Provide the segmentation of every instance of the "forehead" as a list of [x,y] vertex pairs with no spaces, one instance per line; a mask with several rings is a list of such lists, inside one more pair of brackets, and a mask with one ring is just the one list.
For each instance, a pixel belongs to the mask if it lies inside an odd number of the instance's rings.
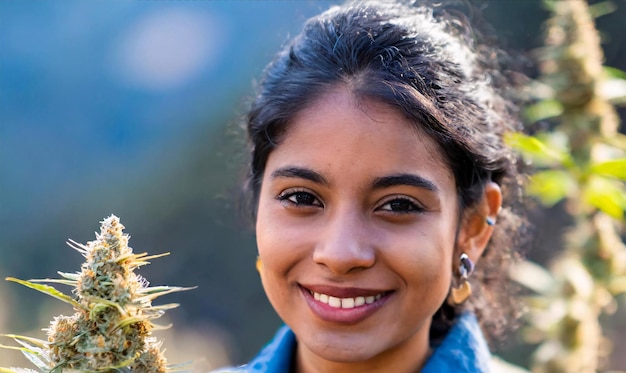
[[427,167],[453,181],[452,173],[438,144],[417,125],[406,118],[398,109],[374,100],[358,99],[346,89],[339,88],[323,94],[303,109],[290,123],[281,142],[268,158],[269,163],[301,163],[314,162],[319,167],[333,164],[347,168],[346,172],[355,173],[359,170],[383,172],[407,172],[424,171]]

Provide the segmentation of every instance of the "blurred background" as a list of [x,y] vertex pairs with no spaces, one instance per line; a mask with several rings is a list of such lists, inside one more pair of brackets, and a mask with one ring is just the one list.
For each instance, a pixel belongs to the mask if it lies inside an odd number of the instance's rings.
[[[56,271],[78,271],[83,258],[63,243],[69,238],[83,243],[92,240],[101,220],[111,214],[118,215],[132,237],[130,243],[136,252],[172,253],[139,271],[154,285],[200,286],[195,290],[168,296],[160,302],[177,302],[183,305],[166,316],[175,328],[161,333],[170,362],[195,360],[197,372],[229,363],[241,364],[253,356],[281,324],[263,294],[254,266],[256,251],[252,229],[238,209],[240,201],[239,188],[247,155],[240,121],[264,67],[290,36],[296,35],[305,20],[339,1],[82,1],[78,0],[50,1],[4,0],[0,2],[0,278],[11,276],[24,279],[56,277]],[[541,44],[541,25],[547,15],[539,0],[485,1],[485,14],[505,46],[532,60],[532,51]],[[42,329],[54,315],[72,313],[68,306],[19,285],[0,281],[0,333],[15,333],[43,337]],[[626,2],[619,0],[617,12],[598,18],[607,65],[626,69]],[[532,216],[539,229],[530,257],[544,264],[558,247],[565,220],[559,206]],[[505,357],[523,365],[529,350],[514,337],[500,349]],[[29,366],[19,353],[0,350],[1,365]],[[614,317],[616,334],[626,334],[626,318]],[[612,365],[625,367],[626,361],[615,352]]]

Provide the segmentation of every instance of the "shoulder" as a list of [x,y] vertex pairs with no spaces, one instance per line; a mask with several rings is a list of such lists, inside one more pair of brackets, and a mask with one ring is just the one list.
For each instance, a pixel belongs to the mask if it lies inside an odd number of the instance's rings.
[[283,326],[277,332],[274,337],[261,351],[254,359],[247,364],[237,367],[228,367],[213,371],[212,373],[242,372],[251,373],[283,373],[289,371],[292,363],[292,359],[296,346],[296,339],[294,334],[287,326]]
[[481,329],[474,314],[467,312],[458,317],[455,323],[439,346],[438,345],[422,370],[423,373],[458,373],[462,372],[475,373],[486,373],[490,372],[490,368],[491,354]]

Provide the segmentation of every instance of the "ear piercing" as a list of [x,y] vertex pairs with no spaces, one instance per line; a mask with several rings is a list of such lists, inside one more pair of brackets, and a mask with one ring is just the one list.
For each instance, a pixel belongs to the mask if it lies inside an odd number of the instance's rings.
[[459,304],[464,302],[472,294],[471,285],[468,280],[469,276],[473,272],[474,268],[474,264],[466,253],[462,253],[460,256],[460,262],[458,270],[458,287],[452,287],[449,299],[453,304]]
[[263,263],[260,257],[261,256],[257,256],[256,263],[256,268],[259,273],[260,273],[263,268]]
[[486,217],[486,222],[488,226],[494,226],[495,224],[495,219],[491,217]]

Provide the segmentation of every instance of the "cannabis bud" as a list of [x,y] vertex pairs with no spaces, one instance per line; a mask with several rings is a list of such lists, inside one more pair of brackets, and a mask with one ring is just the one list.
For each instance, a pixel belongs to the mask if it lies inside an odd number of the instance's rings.
[[[180,367],[168,365],[161,349],[161,343],[151,336],[151,332],[159,327],[152,322],[167,310],[178,306],[178,304],[152,306],[152,300],[162,295],[191,288],[160,286],[149,287],[147,281],[133,271],[137,268],[149,264],[148,260],[164,256],[170,253],[149,256],[145,253],[135,255],[128,245],[129,236],[123,233],[124,227],[116,216],[112,215],[101,222],[100,234],[96,233],[96,240],[84,245],[69,239],[68,245],[82,254],[86,259],[78,273],[68,273],[58,272],[62,279],[47,279],[26,281],[12,278],[7,279],[47,294],[72,305],[76,313],[70,316],[56,316],[47,329],[47,341],[16,335],[4,335],[15,339],[22,347],[0,346],[5,348],[18,349],[42,372],[60,372],[67,369],[94,372],[117,370],[137,372],[168,372]],[[50,286],[39,283],[57,283],[74,287],[71,297]],[[0,368],[0,372],[37,372],[30,369],[14,368]]]

